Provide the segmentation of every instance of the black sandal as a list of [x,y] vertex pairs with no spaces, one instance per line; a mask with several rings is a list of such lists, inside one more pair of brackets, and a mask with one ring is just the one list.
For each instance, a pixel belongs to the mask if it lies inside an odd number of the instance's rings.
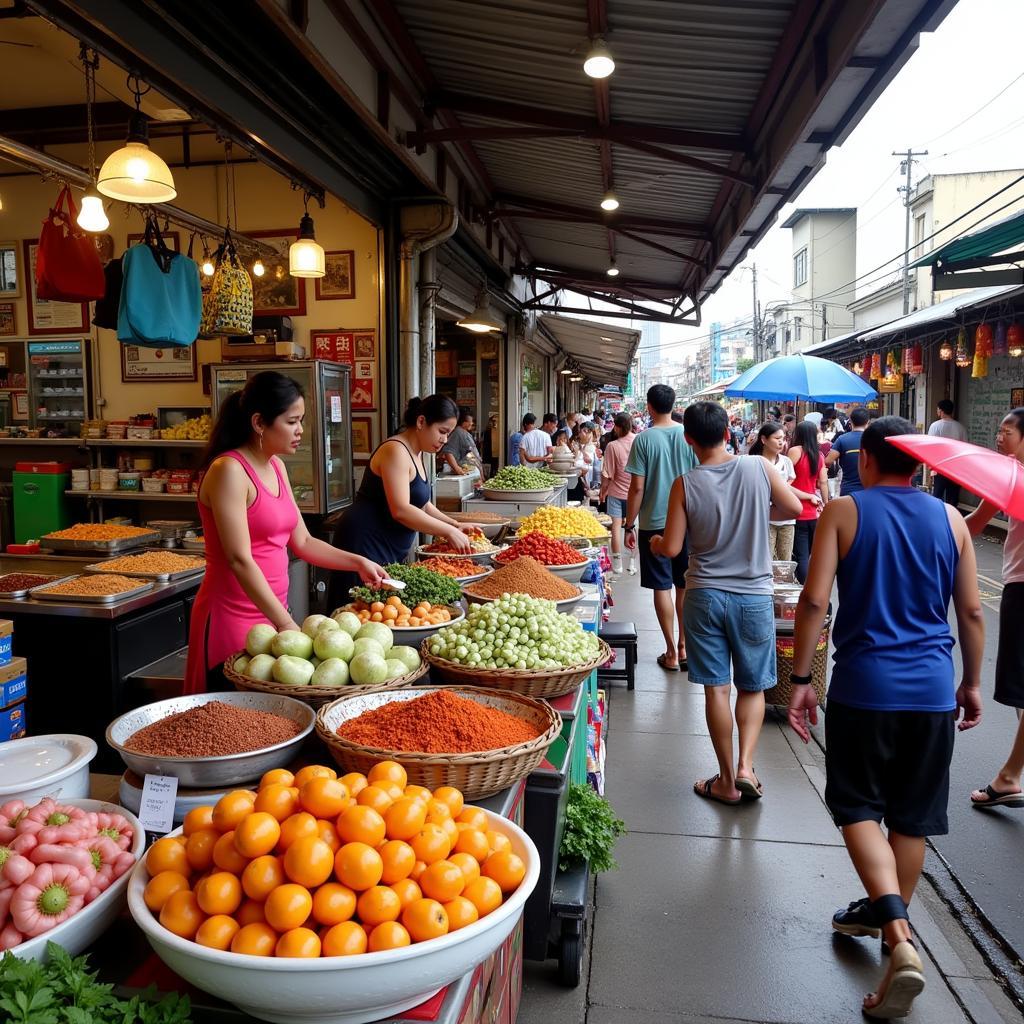
[[741,803],[742,797],[730,799],[719,796],[712,791],[712,787],[715,781],[719,779],[720,775],[717,774],[705,780],[696,782],[693,787],[695,793],[700,797],[707,800],[721,803],[728,806],[734,806]]
[[971,799],[972,807],[981,808],[998,806],[1013,807],[1017,808],[1024,807],[1024,792],[1020,791],[1012,792],[1001,792],[994,789],[991,785],[987,785],[982,791],[987,795],[988,799],[984,801]]

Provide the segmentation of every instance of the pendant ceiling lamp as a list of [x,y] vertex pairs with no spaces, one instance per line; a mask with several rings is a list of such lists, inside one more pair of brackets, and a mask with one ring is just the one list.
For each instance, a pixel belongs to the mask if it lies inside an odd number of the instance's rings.
[[950,361],[953,357],[953,347],[949,340],[944,340],[941,344],[939,350],[939,358],[943,361]]
[[601,209],[608,212],[616,211],[619,207],[620,203],[613,191],[609,190],[604,196],[600,204]]
[[148,120],[141,111],[141,97],[152,89],[149,85],[143,89],[137,75],[129,75],[128,86],[135,96],[135,111],[132,115],[126,144],[108,157],[100,169],[97,186],[99,192],[111,198],[131,203],[152,203],[169,202],[178,195],[171,172],[164,160],[149,148]]
[[607,276],[614,277],[618,276],[620,272],[618,268],[614,259],[612,259],[609,266],[606,271]]
[[478,294],[475,307],[472,313],[457,322],[458,326],[475,333],[490,333],[504,330],[504,325],[494,317],[490,310],[486,289],[482,289]]
[[590,78],[603,79],[611,75],[615,69],[615,63],[609,50],[603,39],[594,39],[583,65],[583,69]]
[[94,123],[93,119],[95,102],[95,75],[98,64],[98,53],[94,50],[90,51],[83,43],[80,49],[80,59],[83,65],[86,87],[87,137],[88,149],[88,169],[91,183],[81,200],[81,208],[76,222],[83,230],[96,233],[105,231],[109,226],[109,220],[106,214],[101,197],[96,190],[96,168]]
[[308,211],[309,193],[304,193],[304,213],[300,221],[298,238],[289,248],[289,275],[298,278],[321,278],[325,276],[325,251],[316,240],[313,220]]

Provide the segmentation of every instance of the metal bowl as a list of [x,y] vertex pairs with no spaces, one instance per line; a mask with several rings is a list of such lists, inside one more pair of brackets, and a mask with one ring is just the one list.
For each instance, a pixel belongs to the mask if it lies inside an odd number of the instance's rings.
[[421,560],[433,557],[455,560],[468,560],[481,565],[488,565],[492,556],[500,549],[495,546],[485,551],[475,551],[467,553],[445,553],[427,550],[430,545],[421,545],[416,548],[417,558]]
[[[314,728],[316,712],[310,706],[293,698],[253,692],[224,692],[178,697],[145,705],[116,718],[106,729],[106,741],[120,756],[129,769],[142,778],[147,774],[175,776],[184,786],[210,788],[253,781],[271,769],[285,766],[293,760],[302,744]],[[141,754],[125,748],[124,743],[139,730],[161,719],[216,700],[236,707],[276,714],[300,723],[301,728],[297,736],[276,745],[238,754],[201,758],[176,758]]]

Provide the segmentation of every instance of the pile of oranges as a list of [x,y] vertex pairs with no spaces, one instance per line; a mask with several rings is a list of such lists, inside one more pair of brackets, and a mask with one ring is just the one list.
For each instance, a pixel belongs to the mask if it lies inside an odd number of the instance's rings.
[[402,947],[436,938],[471,924],[498,908],[525,878],[525,865],[504,833],[489,829],[489,820],[482,810],[464,804],[461,791],[447,786],[434,791],[408,784],[405,769],[393,760],[377,763],[366,776],[354,772],[339,778],[333,769],[315,764],[294,774],[281,768],[269,771],[256,792],[241,789],[227,794],[214,805],[192,809],[184,820],[183,835],[159,839],[145,855],[149,877],[144,900],[163,926],[176,935],[214,949],[261,956],[294,957],[346,956]]
[[383,623],[392,627],[414,627],[446,624],[452,620],[452,613],[448,607],[441,605],[433,605],[425,600],[412,609],[405,605],[398,596],[391,596],[384,602],[374,602],[368,605],[363,602],[355,602],[345,609],[353,611],[363,623],[371,621]]

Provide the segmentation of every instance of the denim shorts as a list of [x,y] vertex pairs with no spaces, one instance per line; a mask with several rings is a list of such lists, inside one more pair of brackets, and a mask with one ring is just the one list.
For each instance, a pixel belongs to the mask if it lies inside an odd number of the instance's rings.
[[737,594],[718,590],[687,588],[684,607],[684,625],[690,681],[698,685],[711,686],[727,685],[733,681],[739,690],[754,692],[766,690],[776,684],[775,624],[772,595]]
[[627,499],[620,498],[610,495],[606,498],[607,514],[614,518],[620,518],[625,519],[627,510]]

